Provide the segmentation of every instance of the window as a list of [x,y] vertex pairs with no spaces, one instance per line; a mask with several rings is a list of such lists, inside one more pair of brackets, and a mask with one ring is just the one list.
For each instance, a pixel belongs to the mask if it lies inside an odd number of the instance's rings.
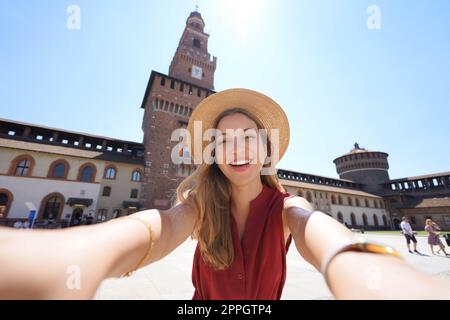
[[17,157],[11,162],[10,171],[10,175],[21,176],[30,176],[32,175],[32,171],[35,163],[33,157],[32,157],[28,155],[22,155]]
[[160,85],[163,86],[165,86],[165,78],[163,77],[161,77]]
[[111,187],[107,186],[106,185],[103,189],[102,196],[107,197],[109,197],[111,193]]
[[336,204],[336,199],[334,195],[331,195],[331,202],[332,204]]
[[115,168],[110,166],[111,167],[108,167],[105,171],[104,179],[105,177],[105,179],[109,179],[113,180],[116,179],[116,170]]
[[26,159],[19,162],[16,167],[15,175],[18,176],[28,176],[30,165],[30,161]]
[[385,215],[382,216],[384,226],[387,227],[388,227],[388,224],[387,219]]
[[348,204],[349,206],[353,206],[353,202],[351,197],[348,197]]
[[356,206],[360,207],[358,206],[360,206],[360,202],[358,198],[355,199]]
[[141,172],[138,170],[134,170],[132,173],[132,175],[131,180],[134,181],[138,182],[141,181]]
[[131,191],[130,198],[135,199],[139,198],[138,197],[138,189],[132,189]]
[[65,165],[62,163],[58,163],[54,168],[53,172],[53,176],[56,177],[60,177],[60,178],[64,177],[65,169]]
[[312,195],[310,191],[307,191],[306,194],[306,199],[308,202],[312,202]]
[[341,223],[343,223],[344,222],[342,213],[340,212],[338,212],[337,217],[338,221]]
[[193,46],[199,49],[201,48],[201,43],[199,39],[194,38],[193,42]]
[[369,202],[366,198],[365,201],[365,207],[369,207]]
[[82,172],[80,180],[83,181],[88,182],[92,180],[93,169],[92,168],[88,166],[83,169]]
[[351,218],[351,222],[352,226],[356,226],[357,225],[356,220],[354,213],[351,213],[350,218]]
[[88,182],[94,182],[96,171],[96,169],[94,165],[92,164],[85,164],[80,168],[79,173],[78,179],[79,181]]
[[62,159],[61,159],[54,161],[50,166],[48,176],[49,178],[53,178],[64,179],[67,177],[69,166],[68,162]]
[[368,224],[367,217],[365,213],[363,213],[362,218],[363,218],[363,222],[364,226],[367,226]]
[[378,227],[379,225],[378,218],[376,214],[373,214],[373,218],[375,226]]
[[64,198],[61,194],[57,193],[53,193],[48,195],[48,196],[44,198],[41,204],[40,215],[39,215],[41,219],[55,220],[59,220],[65,202]]
[[432,181],[433,186],[437,187],[439,184],[437,179],[435,178],[433,178]]

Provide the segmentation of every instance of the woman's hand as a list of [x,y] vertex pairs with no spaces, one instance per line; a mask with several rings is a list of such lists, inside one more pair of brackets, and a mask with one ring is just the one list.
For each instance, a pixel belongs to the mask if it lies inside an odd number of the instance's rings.
[[[359,252],[345,252],[337,255],[329,264],[328,271],[329,288],[335,297],[341,299],[450,299],[450,284],[447,280],[435,278],[414,269],[402,260],[398,258],[379,254]],[[354,238],[353,233],[333,218],[321,212],[312,210],[311,206],[304,198],[294,197],[285,201],[283,213],[296,245],[299,252],[305,259],[319,270],[325,258],[343,244]]]
[[[121,218],[95,225],[56,230],[16,230],[9,228],[0,228],[0,299],[89,299],[93,297],[102,280],[106,278],[120,276],[134,269],[147,253],[149,246],[149,231],[143,223],[135,219]],[[162,259],[183,242],[192,232],[196,219],[195,211],[185,205],[180,204],[166,211],[150,210],[135,213],[150,222],[153,229],[154,245],[150,255],[149,263]]]

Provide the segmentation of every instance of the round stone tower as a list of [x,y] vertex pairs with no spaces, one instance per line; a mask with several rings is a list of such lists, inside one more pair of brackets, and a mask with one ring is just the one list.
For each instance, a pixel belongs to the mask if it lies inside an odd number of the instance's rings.
[[390,181],[388,172],[389,166],[387,158],[388,158],[388,154],[384,152],[373,151],[369,151],[363,148],[359,147],[358,143],[355,143],[354,148],[348,153],[335,159],[334,162],[338,173],[341,179],[345,179],[364,184],[368,190],[375,191],[380,188],[380,184]]

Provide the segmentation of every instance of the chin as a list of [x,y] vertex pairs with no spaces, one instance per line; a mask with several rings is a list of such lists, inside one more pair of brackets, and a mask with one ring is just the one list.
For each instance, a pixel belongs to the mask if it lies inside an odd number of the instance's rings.
[[250,183],[259,178],[260,174],[260,169],[259,171],[257,167],[252,167],[247,170],[248,171],[242,172],[236,172],[232,170],[234,169],[228,168],[224,173],[224,174],[232,184],[240,186],[241,185],[246,185]]

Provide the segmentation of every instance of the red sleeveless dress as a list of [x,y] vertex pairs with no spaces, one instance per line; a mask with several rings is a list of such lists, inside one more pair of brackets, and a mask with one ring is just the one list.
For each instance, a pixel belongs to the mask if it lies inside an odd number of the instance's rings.
[[292,196],[287,192],[281,192],[263,184],[263,189],[259,195],[250,202],[250,208],[241,245],[236,222],[231,213],[230,224],[234,249],[234,261],[228,269],[217,271],[203,261],[198,243],[194,256],[192,274],[192,280],[195,290],[192,300],[241,300],[245,299],[254,300],[280,300],[286,277],[286,254],[292,239],[291,234],[285,244],[283,229],[282,214],[284,200]]

